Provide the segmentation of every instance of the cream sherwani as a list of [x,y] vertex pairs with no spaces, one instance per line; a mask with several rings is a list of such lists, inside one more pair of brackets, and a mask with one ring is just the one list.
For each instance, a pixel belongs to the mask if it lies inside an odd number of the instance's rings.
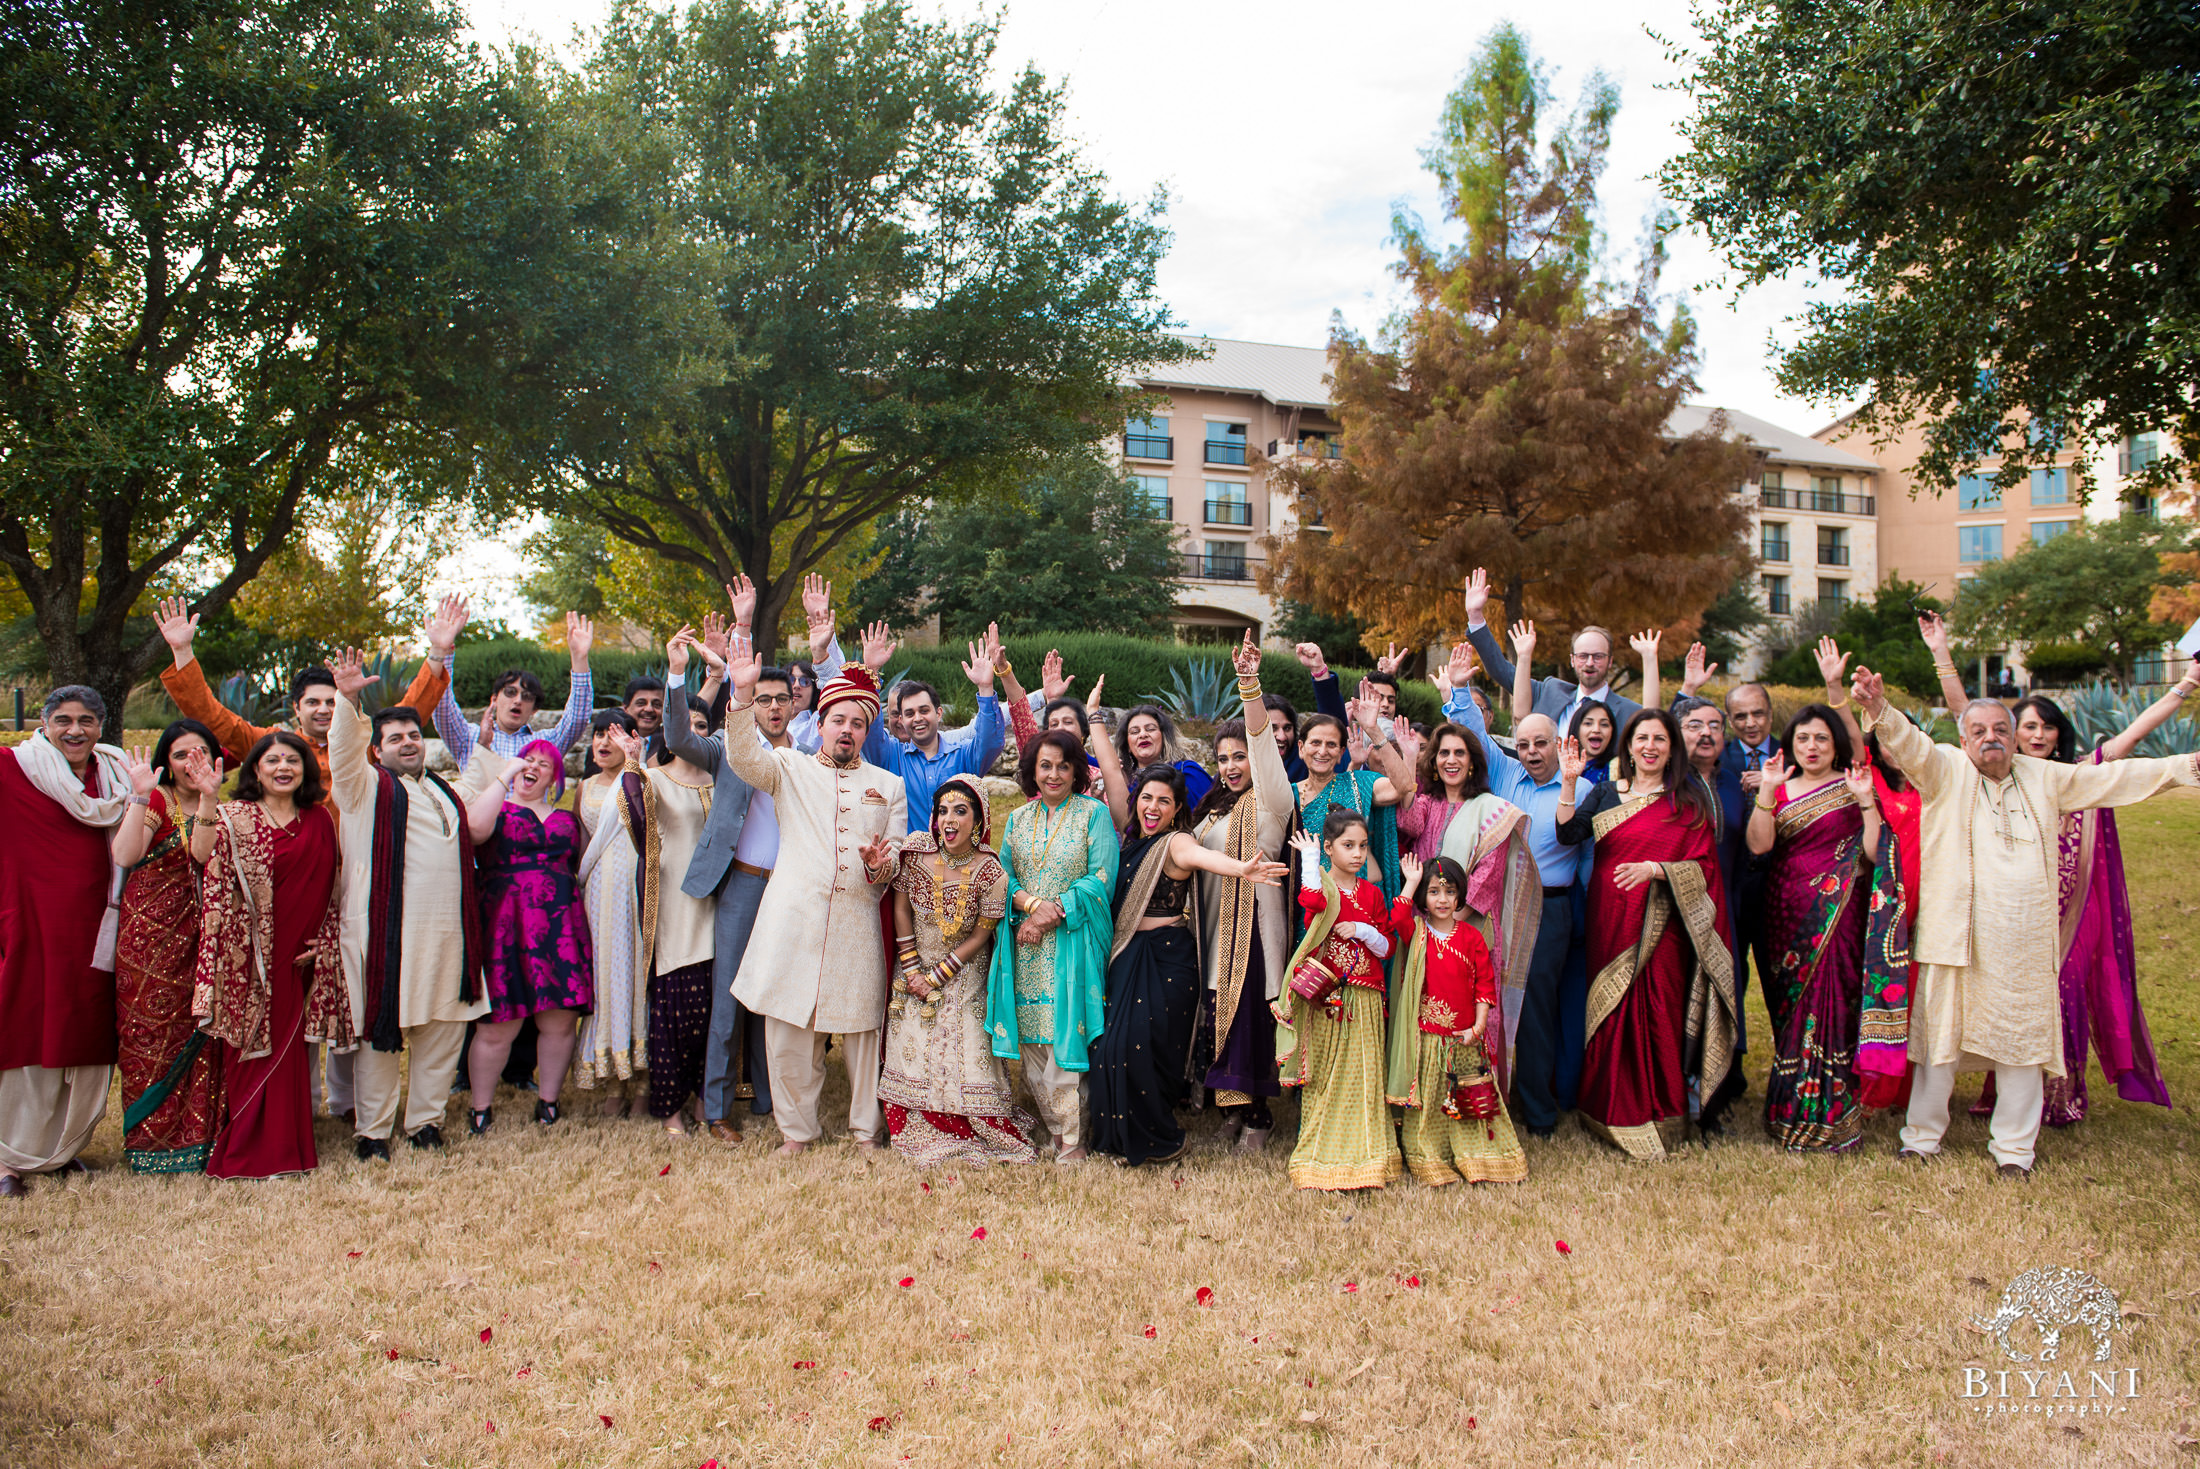
[[1947,1097],[1957,1070],[1995,1070],[1998,1100],[1993,1126],[1995,1158],[2030,1168],[2039,1121],[2042,1076],[2064,1074],[2058,981],[2060,956],[2057,840],[2064,812],[2134,803],[2176,785],[2200,786],[2200,755],[2072,765],[2015,754],[2010,776],[1997,782],[1983,775],[1960,747],[1935,744],[1889,704],[1872,723],[1886,754],[1923,796],[1919,904],[1912,937],[1918,987],[1911,1004],[1909,1053],[1920,1069],[1903,1143],[1924,1152],[1936,1151],[1947,1122]]
[[[486,989],[472,1002],[463,1001],[462,866],[467,838],[465,815],[426,776],[403,776],[407,801],[398,1016],[413,1069],[404,1122],[407,1135],[441,1119],[468,1023],[487,1013]],[[364,1013],[366,959],[369,942],[378,776],[370,755],[372,722],[349,701],[340,699],[329,737],[332,802],[338,809],[344,885],[341,947],[355,1033],[365,1038],[371,1028]],[[399,1052],[376,1052],[363,1041],[353,1056],[357,1137],[389,1139],[396,1121],[399,1093]],[[462,802],[468,800],[511,763],[493,752],[478,751],[454,787]]]
[[788,1142],[813,1142],[821,1133],[817,1117],[826,1036],[840,1035],[851,1080],[850,1128],[862,1139],[881,1140],[885,1124],[876,1097],[880,1040],[889,976],[879,905],[885,886],[867,882],[859,849],[879,834],[898,842],[908,831],[904,780],[868,762],[841,770],[814,754],[768,746],[757,736],[752,706],[729,709],[724,740],[726,758],[743,781],[773,799],[780,837],[778,854],[732,991],[737,1001],[765,1019],[775,1121]]

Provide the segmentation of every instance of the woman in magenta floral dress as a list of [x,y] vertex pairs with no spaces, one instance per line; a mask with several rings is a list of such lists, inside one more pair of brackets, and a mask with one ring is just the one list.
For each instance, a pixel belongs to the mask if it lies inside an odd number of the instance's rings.
[[558,1099],[576,1044],[578,1022],[593,1006],[593,957],[578,864],[589,841],[577,816],[550,804],[564,788],[564,760],[554,745],[538,739],[468,806],[469,828],[477,845],[477,894],[483,908],[486,951],[483,972],[491,1010],[477,1026],[467,1067],[472,1086],[470,1130],[478,1136],[491,1126],[493,1091],[523,1021],[535,1017],[538,1032],[536,1121],[558,1122]]

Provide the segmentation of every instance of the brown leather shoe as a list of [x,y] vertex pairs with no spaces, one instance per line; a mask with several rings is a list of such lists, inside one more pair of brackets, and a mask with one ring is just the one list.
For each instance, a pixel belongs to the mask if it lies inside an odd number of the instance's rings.
[[2002,1181],[2025,1181],[2031,1177],[2031,1169],[2012,1163],[2003,1163],[1997,1167],[1997,1178]]
[[738,1145],[744,1141],[744,1133],[725,1119],[716,1119],[708,1122],[708,1132],[712,1138],[726,1145]]

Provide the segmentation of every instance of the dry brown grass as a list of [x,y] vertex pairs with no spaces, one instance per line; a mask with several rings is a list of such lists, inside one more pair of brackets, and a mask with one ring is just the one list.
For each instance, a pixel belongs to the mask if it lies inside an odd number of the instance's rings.
[[[2188,1463],[2199,1268],[2192,1109],[2200,1100],[2192,874],[2200,847],[2200,798],[2178,796],[2126,815],[2150,1011],[2180,1109],[2168,1115],[2100,1097],[2082,1129],[2045,1137],[2037,1179],[2005,1187],[1989,1178],[1982,1123],[1958,1120],[1947,1160],[1918,1173],[1896,1167],[1885,1117],[1858,1157],[1789,1159],[1753,1133],[1663,1167],[1633,1166],[1571,1129],[1531,1151],[1532,1180],[1520,1187],[1317,1197],[1285,1187],[1282,1143],[1250,1163],[1203,1144],[1182,1167],[1126,1173],[1110,1165],[931,1175],[837,1145],[788,1164],[766,1155],[768,1128],[737,1151],[664,1140],[647,1121],[527,1126],[513,1105],[490,1139],[384,1165],[354,1164],[342,1130],[325,1123],[317,1176],[255,1185],[126,1176],[114,1109],[90,1154],[106,1172],[36,1190],[0,1216],[0,1462],[30,1465],[428,1465],[967,1464],[1935,1464]],[[1960,1404],[1961,1370],[1991,1349],[1966,1327],[2022,1269],[2059,1262],[2093,1271],[2142,1311],[2115,1351],[2140,1373],[2141,1397],[2116,1418],[1978,1420]]]

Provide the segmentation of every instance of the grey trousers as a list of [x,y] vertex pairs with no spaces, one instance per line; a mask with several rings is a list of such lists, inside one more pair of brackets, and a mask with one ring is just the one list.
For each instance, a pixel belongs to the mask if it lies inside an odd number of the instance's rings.
[[750,1109],[755,1115],[770,1115],[773,1106],[763,1021],[734,999],[731,994],[769,879],[736,869],[720,892],[715,913],[714,968],[709,1034],[706,1045],[703,1109],[706,1120],[726,1119],[733,1110],[735,1082],[735,1048],[738,1040],[746,1056],[746,1079],[753,1084],[755,1093]]

